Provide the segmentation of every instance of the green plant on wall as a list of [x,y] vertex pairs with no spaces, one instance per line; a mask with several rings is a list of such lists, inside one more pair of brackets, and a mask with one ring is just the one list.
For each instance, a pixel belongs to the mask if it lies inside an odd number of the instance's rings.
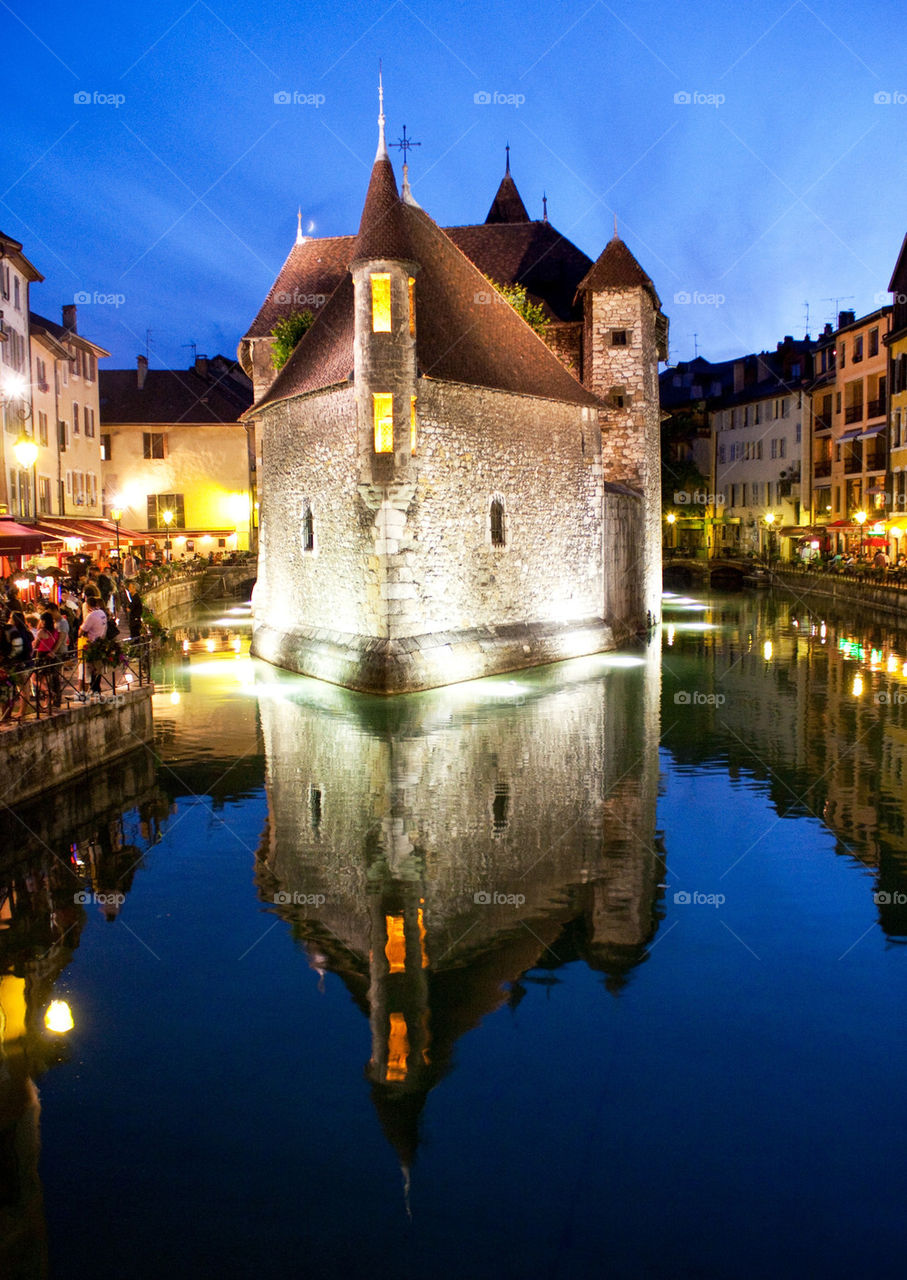
[[271,334],[275,340],[272,345],[271,356],[273,367],[278,371],[284,366],[298,343],[314,322],[314,314],[309,309],[294,312],[278,321],[272,329]]
[[531,301],[528,297],[526,288],[519,284],[506,284],[498,282],[490,277],[486,277],[492,285],[530,326],[537,333],[543,338],[550,322],[542,305]]

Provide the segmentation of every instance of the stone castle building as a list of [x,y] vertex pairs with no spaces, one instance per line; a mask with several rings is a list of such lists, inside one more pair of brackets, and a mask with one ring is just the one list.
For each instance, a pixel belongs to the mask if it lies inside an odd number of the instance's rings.
[[[658,621],[660,595],[660,478],[657,361],[666,356],[667,325],[654,286],[616,233],[595,264],[544,220],[530,221],[508,168],[484,225],[442,229],[415,203],[405,177],[401,195],[385,145],[382,110],[379,143],[357,236],[307,239],[300,235],[238,352],[254,383],[261,517],[253,652],[275,664],[358,689],[388,693],[425,688],[611,648]],[[275,321],[308,305],[317,317],[276,377],[270,361]],[[501,284],[522,283],[551,319],[545,342],[499,294],[487,277]]]

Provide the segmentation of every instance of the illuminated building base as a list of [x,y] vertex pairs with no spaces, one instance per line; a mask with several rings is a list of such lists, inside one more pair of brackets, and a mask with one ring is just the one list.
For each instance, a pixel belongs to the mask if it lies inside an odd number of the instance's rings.
[[252,653],[274,665],[359,691],[384,694],[413,692],[614,649],[629,636],[617,635],[601,618],[561,623],[531,623],[490,626],[457,632],[441,632],[392,640],[333,632],[321,629],[282,631],[259,622],[253,632]]

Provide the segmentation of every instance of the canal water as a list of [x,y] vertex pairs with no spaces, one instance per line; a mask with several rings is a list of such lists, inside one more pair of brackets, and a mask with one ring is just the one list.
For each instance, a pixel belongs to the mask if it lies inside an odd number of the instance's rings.
[[0,912],[0,1275],[14,1277],[494,1277],[719,1277],[901,1275],[903,1268],[905,1017],[907,954],[907,636],[894,627],[777,595],[668,596],[662,636],[652,645],[394,700],[363,697],[250,660],[248,606],[196,618],[157,675],[154,745],[55,798],[3,818],[3,903]]

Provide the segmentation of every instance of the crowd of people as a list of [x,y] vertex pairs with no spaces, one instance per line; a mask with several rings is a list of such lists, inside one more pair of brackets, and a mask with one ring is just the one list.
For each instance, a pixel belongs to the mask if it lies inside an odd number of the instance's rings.
[[[25,719],[32,704],[36,678],[44,672],[52,706],[62,708],[65,662],[77,659],[80,652],[95,642],[117,638],[126,628],[131,639],[139,639],[143,632],[143,604],[134,577],[138,567],[130,554],[120,567],[102,559],[92,562],[86,557],[74,557],[65,576],[56,577],[53,590],[39,589],[36,598],[23,601],[14,577],[0,579],[0,722]],[[103,664],[90,661],[88,696],[101,694]]]
[[801,562],[811,568],[817,568],[832,572],[849,572],[864,573],[883,581],[890,577],[895,581],[907,580],[907,555],[901,553],[893,559],[883,547],[876,550],[853,550],[821,553],[818,549],[801,556]]

